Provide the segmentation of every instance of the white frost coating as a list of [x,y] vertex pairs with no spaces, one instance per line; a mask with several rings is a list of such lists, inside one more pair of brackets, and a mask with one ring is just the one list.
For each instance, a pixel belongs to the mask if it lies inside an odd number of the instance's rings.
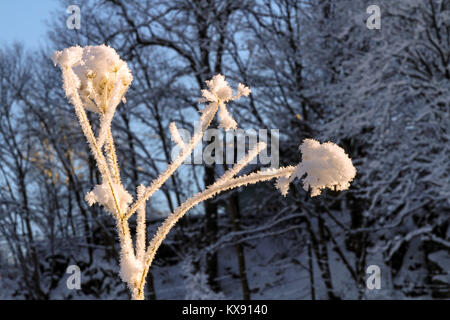
[[232,99],[232,90],[228,83],[223,75],[220,74],[216,75],[210,80],[205,81],[209,89],[209,90],[205,89],[201,91],[204,98],[198,101],[202,102],[217,102],[221,101],[221,102],[225,103]]
[[342,148],[331,142],[321,143],[312,139],[305,139],[300,147],[302,155],[302,162],[296,167],[296,172],[292,175],[300,179],[304,174],[308,175],[303,179],[303,186],[305,190],[312,189],[311,198],[321,194],[321,190],[327,188],[333,188],[339,191],[348,189],[356,174],[356,170],[351,160]]
[[82,48],[78,46],[74,46],[74,47],[67,48],[62,51],[55,51],[52,57],[52,61],[54,62],[55,66],[58,64],[62,67],[66,68],[70,68],[71,67],[80,61],[83,54],[83,48]]
[[204,103],[208,102],[213,103],[218,103],[220,108],[219,109],[219,117],[220,123],[219,127],[229,131],[231,129],[236,130],[237,128],[237,123],[234,119],[230,114],[226,106],[227,101],[238,100],[243,96],[247,96],[251,93],[250,89],[241,83],[239,83],[236,96],[232,94],[234,93],[223,75],[218,74],[210,80],[205,81],[209,89],[201,90],[202,94],[201,98],[198,99],[199,103]]
[[289,185],[292,180],[291,180],[289,176],[287,177],[283,176],[283,177],[278,178],[276,184],[275,183],[276,188],[280,191],[283,196],[286,196],[289,190]]
[[240,99],[242,95],[243,96],[247,97],[251,92],[250,88],[247,87],[241,83],[239,83],[238,86],[238,92],[236,96],[237,99]]
[[[107,183],[100,185],[96,185],[93,190],[86,194],[85,200],[89,203],[90,207],[91,206],[96,203],[103,205],[109,212],[115,214],[116,210],[114,199],[109,186]],[[126,191],[122,185],[118,184],[114,184],[113,186],[115,193],[116,191],[117,199],[121,212],[125,212],[132,201],[132,196]]]
[[[143,261],[144,256],[145,252],[146,240],[146,208],[145,204],[141,205],[137,211],[137,215],[136,246],[136,256],[138,260]],[[146,188],[144,185],[139,185],[137,188],[137,195],[138,199],[143,198],[146,190]]]
[[311,187],[311,197],[317,196],[321,194],[321,190],[327,188],[333,188],[339,191],[348,189],[356,174],[356,170],[351,160],[342,148],[331,142],[321,143],[312,139],[305,139],[300,147],[302,155],[302,162],[299,163],[292,174],[287,174],[277,179],[276,188],[279,189],[283,196],[287,195],[289,188],[289,184],[296,178],[301,179],[306,173],[306,176],[303,181],[303,187],[307,192]]
[[169,128],[171,135],[172,140],[181,148],[179,149],[183,149],[185,148],[185,144],[181,136],[175,123],[176,122],[171,122],[169,126]]
[[237,128],[237,123],[234,119],[229,113],[225,105],[220,105],[219,112],[218,117],[219,115],[220,123],[219,127],[225,129],[225,130],[229,130],[231,129],[236,130]]
[[[114,49],[105,45],[98,46],[87,46],[83,48],[77,46],[58,51],[54,53],[52,59],[56,66],[58,63],[62,69],[67,68],[72,68],[75,78],[64,84],[75,89],[79,89],[82,100],[86,109],[97,113],[105,113],[108,106],[109,107],[115,108],[120,101],[123,100],[125,93],[132,81],[132,74],[126,62],[120,59],[120,57]],[[110,100],[114,100],[114,106],[109,105]],[[113,90],[116,86],[117,90]]]
[[143,267],[143,263],[136,258],[133,253],[129,252],[122,254],[120,262],[120,276],[123,282],[130,284],[136,283],[139,281],[142,274]]

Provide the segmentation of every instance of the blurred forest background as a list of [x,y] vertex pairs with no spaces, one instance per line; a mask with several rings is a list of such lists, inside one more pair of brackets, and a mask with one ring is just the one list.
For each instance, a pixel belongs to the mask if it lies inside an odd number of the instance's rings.
[[[253,89],[250,98],[230,104],[230,111],[242,129],[280,129],[280,165],[299,163],[298,146],[305,137],[338,143],[350,155],[358,172],[350,190],[338,193],[329,190],[311,199],[298,183],[284,199],[270,182],[226,193],[192,210],[171,233],[157,254],[147,290],[150,299],[429,299],[450,298],[450,142],[450,2],[437,0],[376,0],[381,9],[381,30],[366,27],[368,1],[328,0],[175,0],[169,1],[107,0],[61,1],[61,12],[74,3],[81,7],[81,29],[72,31],[65,26],[69,14],[55,14],[49,23],[48,40],[39,50],[27,50],[19,42],[0,48],[0,299],[128,299],[127,289],[118,276],[118,243],[111,218],[97,206],[89,207],[83,198],[100,179],[72,108],[64,96],[60,71],[54,67],[50,58],[53,52],[70,46],[107,44],[117,50],[133,71],[134,80],[127,95],[127,103],[119,106],[112,126],[123,180],[131,193],[157,176],[169,163],[173,146],[168,133],[169,122],[175,121],[179,127],[193,131],[193,122],[198,119],[198,98],[206,80],[220,72],[234,84],[241,82]],[[225,166],[185,165],[163,188],[147,209],[151,223],[147,226],[150,237],[164,217],[195,192],[214,181]],[[81,290],[68,290],[66,267],[76,264],[81,268]],[[381,272],[381,290],[369,290],[366,285],[369,265],[379,265]]]

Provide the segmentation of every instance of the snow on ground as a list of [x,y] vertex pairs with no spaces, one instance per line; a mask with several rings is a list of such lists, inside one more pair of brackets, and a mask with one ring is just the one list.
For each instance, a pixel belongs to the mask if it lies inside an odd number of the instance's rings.
[[[271,299],[306,300],[311,299],[310,277],[308,268],[309,264],[307,250],[293,237],[269,237],[244,244],[247,274],[252,300],[263,299]],[[157,258],[152,270],[157,298],[163,300],[171,299],[182,300],[191,297],[213,299],[242,300],[242,289],[238,269],[238,263],[234,246],[228,246],[219,250],[219,281],[221,290],[219,294],[213,293],[207,285],[203,267],[192,275],[187,275],[185,260],[171,265],[165,265]],[[410,269],[402,270],[392,279],[389,267],[384,264],[381,254],[372,254],[367,259],[367,265],[378,265],[381,271],[381,290],[371,290],[362,287],[363,295],[359,296],[357,287],[338,256],[330,246],[329,251],[330,271],[335,292],[341,299],[422,299],[431,297],[424,295],[413,297],[406,297],[403,293],[409,282],[412,290],[426,271],[420,268],[415,271]],[[109,261],[102,260],[98,251],[91,264],[80,265],[82,290],[68,290],[66,284],[69,274],[64,274],[51,292],[50,299],[120,299],[129,299],[128,292],[125,283],[121,282],[118,274],[119,268],[113,259]],[[2,277],[0,281],[0,299],[24,299],[20,295],[13,297],[11,293],[21,291],[13,279]],[[327,299],[326,291],[317,262],[313,258],[315,291],[315,299]],[[444,251],[438,251],[427,256],[431,262],[445,266],[449,264],[449,254]],[[432,279],[440,283],[449,283],[448,274],[438,274]],[[408,265],[415,266],[420,259],[413,254]],[[81,253],[77,259],[88,261],[87,254]],[[353,264],[352,253],[345,252],[347,259]],[[195,252],[194,258],[201,258],[202,252]],[[394,287],[402,284],[402,289]],[[363,274],[365,279],[370,275]],[[410,250],[417,251],[413,246]]]

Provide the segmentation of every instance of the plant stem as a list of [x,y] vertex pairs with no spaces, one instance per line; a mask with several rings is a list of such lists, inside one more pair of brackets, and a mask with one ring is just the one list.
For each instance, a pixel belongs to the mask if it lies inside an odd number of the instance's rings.
[[280,168],[270,173],[261,171],[237,178],[230,179],[230,181],[219,184],[214,184],[186,201],[182,204],[171,214],[170,214],[159,228],[149,245],[146,254],[144,268],[138,288],[136,296],[133,296],[133,299],[141,300],[144,299],[144,293],[145,279],[156,253],[162,242],[178,220],[184,216],[191,208],[204,201],[213,197],[217,194],[227,190],[233,189],[245,185],[252,184],[277,178],[290,175],[296,170],[294,166]]

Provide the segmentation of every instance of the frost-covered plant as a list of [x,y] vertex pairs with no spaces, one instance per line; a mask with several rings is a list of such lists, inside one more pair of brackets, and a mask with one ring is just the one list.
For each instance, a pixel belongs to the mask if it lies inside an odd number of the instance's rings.
[[[187,144],[183,141],[175,123],[170,123],[170,132],[172,139],[179,147],[181,151],[176,159],[168,165],[167,169],[148,186],[140,185],[137,189],[137,199],[133,199],[121,182],[120,175],[111,128],[111,122],[116,108],[121,101],[126,102],[125,95],[132,81],[132,75],[127,63],[120,59],[115,50],[105,45],[97,46],[73,47],[54,53],[53,62],[61,68],[65,93],[73,105],[79,122],[90,147],[101,175],[102,183],[86,194],[86,201],[91,205],[97,203],[103,206],[115,219],[121,247],[120,276],[130,289],[133,299],[144,299],[145,279],[156,253],[162,242],[176,222],[190,209],[224,191],[259,182],[278,179],[277,186],[285,196],[288,192],[289,184],[296,178],[301,178],[305,173],[304,188],[312,187],[312,196],[319,195],[322,189],[333,186],[337,191],[347,189],[356,172],[350,159],[341,148],[329,142],[324,144],[307,138],[301,147],[303,161],[298,165],[265,170],[240,176],[236,175],[267,146],[263,141],[259,143],[215,182],[183,203],[163,222],[150,242],[146,244],[146,208],[145,203],[166,181],[193,151],[196,145],[202,141],[202,137],[218,112],[220,127],[228,130],[237,128],[237,123],[230,114],[226,104],[231,101],[248,96],[251,90],[243,84],[239,84],[235,95],[223,75],[218,74],[206,82],[208,89],[203,90],[199,103],[206,103],[206,107],[201,110],[201,130],[195,133]],[[100,126],[95,136],[85,110],[91,111],[99,115]],[[128,224],[129,217],[137,213],[136,243],[134,247]]]

